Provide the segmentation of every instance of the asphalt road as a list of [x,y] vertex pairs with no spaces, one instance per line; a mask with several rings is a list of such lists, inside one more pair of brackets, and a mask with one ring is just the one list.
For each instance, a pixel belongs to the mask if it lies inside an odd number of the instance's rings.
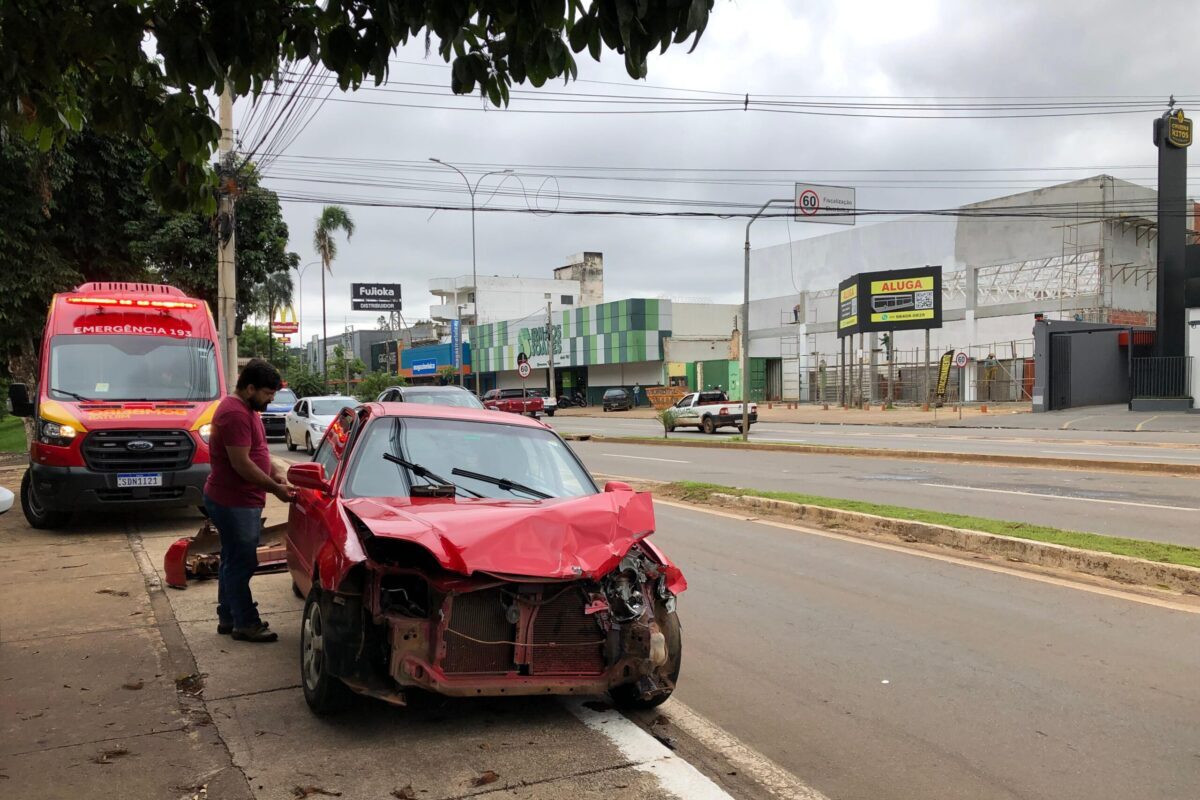
[[[1110,431],[1099,432],[1057,428],[1036,430],[969,428],[942,429],[887,426],[803,424],[760,422],[751,427],[751,440],[803,444],[962,453],[1074,458],[1092,460],[1185,464],[1200,464],[1200,433]],[[613,414],[606,417],[582,417],[558,416],[544,420],[562,432],[598,434],[616,436],[662,436],[662,427],[656,420],[634,418]],[[678,431],[670,436],[684,440],[704,440],[706,435],[689,429]],[[733,427],[720,430],[723,435],[737,434]]]
[[597,442],[572,442],[572,446],[593,473],[656,480],[692,480],[739,487],[796,492],[1049,525],[1067,529],[1200,546],[1200,529],[1194,524],[1200,511],[1200,483],[1197,479],[1068,470],[946,463],[882,458],[648,446]]
[[681,600],[685,656],[678,697],[729,732],[837,800],[972,798],[1071,800],[1195,798],[1200,779],[1200,747],[1198,743],[1200,634],[1195,615],[914,554],[907,554],[659,504],[657,542],[682,566],[691,585]]

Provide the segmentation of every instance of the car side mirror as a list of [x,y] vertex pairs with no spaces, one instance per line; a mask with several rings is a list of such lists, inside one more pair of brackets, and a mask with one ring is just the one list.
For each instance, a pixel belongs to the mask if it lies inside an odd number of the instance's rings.
[[10,411],[14,416],[23,417],[31,417],[34,413],[34,408],[30,399],[27,385],[22,383],[14,383],[9,386],[8,394]]
[[288,482],[297,487],[314,490],[326,494],[331,493],[331,486],[325,475],[323,465],[315,462],[307,462],[293,465],[288,469],[287,476]]
[[605,493],[612,492],[632,492],[633,490],[629,484],[621,481],[610,481],[605,484],[604,489]]

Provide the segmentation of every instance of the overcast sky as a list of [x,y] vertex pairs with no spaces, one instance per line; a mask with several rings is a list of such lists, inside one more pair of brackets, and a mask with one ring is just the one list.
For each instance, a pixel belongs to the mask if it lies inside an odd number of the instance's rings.
[[[859,208],[904,209],[947,207],[1104,172],[1153,186],[1155,151],[1150,139],[1154,110],[1135,114],[1025,119],[898,119],[733,111],[655,114],[583,114],[564,110],[630,109],[628,105],[578,104],[583,94],[708,99],[771,95],[891,98],[1030,98],[1156,97],[1200,95],[1191,60],[1200,25],[1192,0],[1056,2],[980,2],[920,0],[822,3],[793,0],[717,0],[707,31],[695,53],[678,46],[650,60],[648,80],[636,84],[625,75],[621,58],[606,51],[600,64],[581,54],[579,78],[609,83],[547,84],[545,92],[568,92],[558,104],[515,96],[509,111],[485,110],[477,98],[454,98],[449,91],[449,68],[418,46],[397,53],[388,89],[330,98],[267,172],[267,185],[285,196],[467,207],[462,178],[425,160],[431,156],[462,165],[474,178],[489,169],[514,168],[499,197],[487,197],[502,177],[486,177],[477,199],[491,208],[707,210],[674,202],[656,205],[565,197],[581,194],[751,204],[791,195],[795,180],[856,186]],[[606,299],[666,296],[729,302],[740,300],[743,220],[591,217],[482,212],[476,216],[479,273],[546,277],[571,254],[588,249],[605,253]],[[352,241],[343,241],[327,285],[330,333],[346,324],[372,328],[377,314],[351,314],[348,301],[350,281],[402,282],[407,322],[428,316],[428,279],[471,273],[470,213],[345,204],[358,226]],[[313,261],[312,228],[322,203],[284,200],[292,247],[305,263]],[[754,225],[755,248],[839,230],[836,226],[769,220]],[[305,340],[320,330],[319,266],[304,272],[302,321]],[[250,102],[239,101],[234,110],[244,137]],[[1027,172],[928,172],[928,170],[1028,168]],[[722,169],[723,173],[671,172],[667,169]],[[585,180],[620,175],[642,180]],[[549,108],[557,113],[518,113]]]

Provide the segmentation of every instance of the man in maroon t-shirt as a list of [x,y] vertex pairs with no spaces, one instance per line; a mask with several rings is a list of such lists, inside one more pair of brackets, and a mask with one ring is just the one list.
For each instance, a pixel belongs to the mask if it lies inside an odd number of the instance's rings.
[[259,616],[248,584],[255,569],[266,491],[286,502],[292,501],[293,492],[284,475],[273,468],[259,411],[266,409],[282,382],[279,372],[265,360],[253,359],[243,369],[238,378],[236,391],[222,400],[213,418],[209,445],[211,471],[204,488],[205,509],[220,534],[221,550],[218,583],[218,634],[231,634],[234,639],[253,642],[274,642],[278,637]]

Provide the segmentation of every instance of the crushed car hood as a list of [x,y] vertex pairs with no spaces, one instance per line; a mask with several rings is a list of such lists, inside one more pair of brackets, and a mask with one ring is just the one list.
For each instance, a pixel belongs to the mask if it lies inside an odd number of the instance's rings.
[[620,491],[569,498],[557,498],[536,502],[460,499],[456,501],[401,498],[344,499],[344,507],[362,520],[374,535],[407,540],[427,548],[445,569],[468,575],[478,572],[560,579],[602,576],[613,570],[632,545],[654,530],[654,513],[650,494]]

